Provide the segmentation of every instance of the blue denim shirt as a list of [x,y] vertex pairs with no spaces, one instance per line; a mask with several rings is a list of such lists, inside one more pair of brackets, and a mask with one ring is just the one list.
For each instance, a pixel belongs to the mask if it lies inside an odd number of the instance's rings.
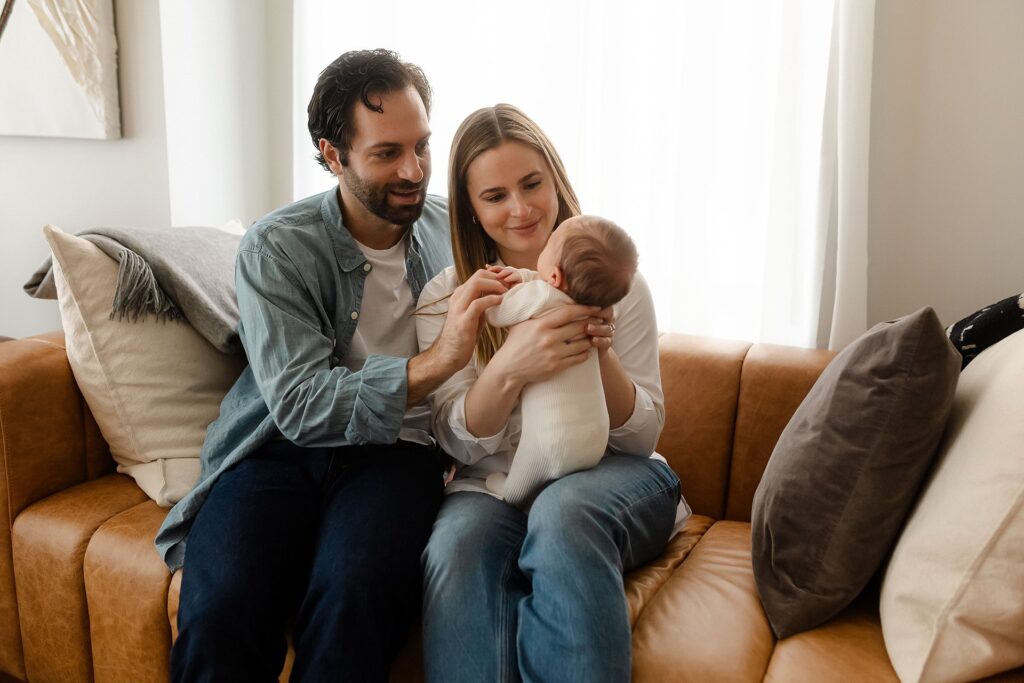
[[[351,343],[360,313],[367,259],[343,224],[337,188],[278,209],[257,221],[242,238],[236,260],[235,284],[240,315],[239,332],[249,364],[221,403],[219,417],[209,426],[201,456],[201,471],[197,485],[171,509],[157,535],[156,547],[172,571],[183,564],[187,535],[194,518],[220,474],[272,439],[283,437],[303,447],[323,447],[396,442],[406,409],[408,359],[370,355],[360,371],[352,372],[341,364]],[[444,199],[429,194],[421,217],[412,227],[406,260],[406,273],[415,301],[428,280],[452,263],[448,216]]]

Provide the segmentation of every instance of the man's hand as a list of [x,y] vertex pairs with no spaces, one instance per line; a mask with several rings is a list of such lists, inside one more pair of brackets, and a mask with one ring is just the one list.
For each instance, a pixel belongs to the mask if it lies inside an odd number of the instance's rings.
[[500,303],[504,294],[511,285],[504,282],[514,269],[493,266],[477,271],[464,283],[454,290],[448,301],[449,307],[442,331],[429,349],[409,360],[408,369],[408,392],[407,405],[415,405],[423,401],[430,392],[468,364],[472,357],[481,327],[482,317],[488,309]]
[[453,375],[471,360],[477,341],[484,313],[493,306],[500,304],[503,296],[510,286],[503,281],[509,274],[514,269],[493,266],[477,271],[453,292],[449,300],[449,307],[443,330],[430,349],[437,349],[438,358]]

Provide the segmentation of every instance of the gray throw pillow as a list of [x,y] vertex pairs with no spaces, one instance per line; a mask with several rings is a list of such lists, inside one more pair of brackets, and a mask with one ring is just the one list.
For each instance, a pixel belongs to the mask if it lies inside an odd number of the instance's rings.
[[934,455],[951,408],[961,360],[932,308],[924,308],[909,316],[877,325],[839,353],[828,365],[781,434],[754,497],[752,515],[753,568],[759,595],[774,632],[780,639],[820,625],[842,610],[861,592],[894,544]]

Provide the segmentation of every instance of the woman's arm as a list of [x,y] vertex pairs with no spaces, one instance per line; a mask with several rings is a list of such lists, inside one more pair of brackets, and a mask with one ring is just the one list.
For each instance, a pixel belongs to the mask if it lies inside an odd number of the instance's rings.
[[634,412],[636,387],[632,379],[625,371],[613,348],[598,351],[599,355],[599,363],[611,429],[615,429],[624,425]]
[[[654,451],[663,426],[665,417],[663,392],[661,385],[657,325],[652,298],[645,279],[638,273],[629,294],[615,307],[614,332],[611,348],[603,352],[601,367],[612,428],[609,437],[609,447],[615,452],[647,456]],[[588,329],[589,334],[608,334],[607,327],[601,324]],[[604,341],[595,337],[595,345],[599,348],[607,348]],[[622,384],[624,379],[632,385],[632,390],[626,391]],[[613,410],[623,412],[613,414]]]

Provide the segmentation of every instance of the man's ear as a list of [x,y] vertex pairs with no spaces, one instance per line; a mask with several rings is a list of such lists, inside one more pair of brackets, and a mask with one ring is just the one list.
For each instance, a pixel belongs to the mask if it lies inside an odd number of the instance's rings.
[[548,279],[548,283],[554,287],[560,290],[564,287],[564,275],[560,267],[555,267]]
[[340,176],[342,172],[342,165],[339,152],[336,147],[325,138],[320,138],[318,142],[320,152],[325,161],[336,176]]

